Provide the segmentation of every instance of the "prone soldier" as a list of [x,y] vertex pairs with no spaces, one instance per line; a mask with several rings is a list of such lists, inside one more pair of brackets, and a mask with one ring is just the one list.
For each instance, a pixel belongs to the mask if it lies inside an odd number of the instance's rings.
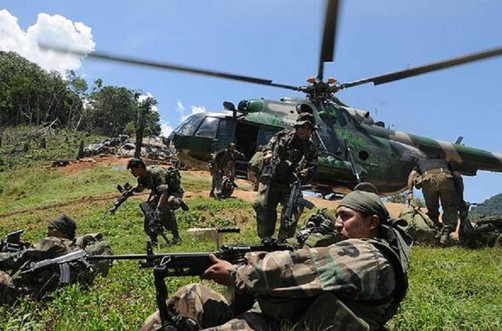
[[50,222],[47,229],[47,237],[32,246],[18,252],[2,253],[2,260],[0,266],[0,304],[12,305],[20,295],[28,295],[36,299],[44,298],[47,293],[56,289],[61,285],[76,282],[86,285],[90,285],[97,274],[106,275],[112,264],[108,261],[98,261],[94,263],[73,263],[64,267],[56,268],[48,268],[42,271],[30,272],[30,267],[38,262],[63,256],[75,250],[83,250],[90,255],[108,255],[112,254],[109,244],[102,240],[101,234],[90,234],[79,237],[75,237],[77,226],[75,221],[66,215],[61,215]]

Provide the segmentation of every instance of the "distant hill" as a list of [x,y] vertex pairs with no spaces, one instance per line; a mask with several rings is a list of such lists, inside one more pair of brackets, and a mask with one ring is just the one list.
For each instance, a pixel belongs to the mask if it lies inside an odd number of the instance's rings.
[[502,192],[484,201],[483,203],[479,204],[471,209],[472,214],[479,216],[502,216]]

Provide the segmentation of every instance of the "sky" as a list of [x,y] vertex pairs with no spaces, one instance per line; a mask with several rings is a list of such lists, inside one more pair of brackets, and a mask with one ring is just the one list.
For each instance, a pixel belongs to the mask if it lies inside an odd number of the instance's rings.
[[[287,85],[304,85],[306,78],[317,75],[325,2],[321,0],[217,0],[205,1],[183,0],[89,0],[85,1],[51,0],[0,0],[0,50],[16,52],[48,70],[74,70],[91,84],[99,77],[105,85],[121,86],[140,91],[157,99],[164,134],[168,133],[193,112],[221,110],[223,101],[238,102],[243,99],[261,98],[302,97],[298,92],[247,83],[113,63],[44,52],[37,48],[37,41],[88,51],[96,51],[268,79]],[[334,62],[325,65],[325,77],[335,77],[341,83],[379,75],[502,46],[502,0],[351,0],[341,2],[335,48]],[[336,96],[352,107],[370,111],[374,119],[384,121],[389,128],[451,142],[462,135],[464,145],[502,153],[502,139],[499,134],[502,123],[502,56],[377,86],[368,84],[341,91]],[[466,201],[479,203],[502,191],[502,173],[478,172],[477,177],[464,177]]]

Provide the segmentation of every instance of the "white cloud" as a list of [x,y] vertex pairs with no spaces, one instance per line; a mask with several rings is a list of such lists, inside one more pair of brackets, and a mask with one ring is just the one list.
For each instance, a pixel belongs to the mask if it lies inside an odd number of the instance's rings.
[[191,114],[202,113],[202,112],[206,112],[206,108],[203,106],[191,106]]
[[77,49],[82,52],[89,53],[95,49],[95,43],[92,39],[91,28],[80,22],[74,22],[60,15],[51,15],[44,13],[39,13],[35,24],[28,27],[25,32],[18,24],[18,20],[8,11],[4,9],[0,11],[0,50],[5,51],[13,51],[33,62],[37,63],[43,68],[47,70],[54,70],[59,72],[65,74],[67,70],[78,70],[81,66],[81,57],[73,55],[41,50],[38,46],[38,42],[59,47],[71,49]]
[[168,124],[169,123],[163,122],[161,125],[161,135],[167,137],[173,131],[173,127]]
[[189,115],[185,114],[185,107],[182,101],[181,100],[177,100],[176,105],[176,110],[179,114],[180,113],[181,118],[181,122],[182,122],[188,118],[191,115],[198,113],[206,112],[206,107],[202,106],[191,106],[191,111]]
[[[148,91],[146,95],[141,95],[138,97],[138,101],[141,102],[148,98],[148,97],[153,98],[155,99],[151,93],[149,92]],[[151,110],[155,112],[159,112],[159,110],[157,106],[155,105],[151,107]]]

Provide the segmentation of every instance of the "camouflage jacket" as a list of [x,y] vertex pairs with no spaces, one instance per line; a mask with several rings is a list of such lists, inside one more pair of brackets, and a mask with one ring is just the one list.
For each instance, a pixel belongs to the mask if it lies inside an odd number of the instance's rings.
[[388,256],[388,251],[374,240],[366,239],[347,239],[329,246],[297,250],[293,252],[287,251],[267,252],[253,252],[246,255],[248,263],[233,270],[237,292],[249,292],[256,295],[261,312],[278,319],[295,319],[306,311],[315,298],[323,293],[332,293],[343,302],[358,316],[375,328],[381,327],[389,318],[388,310],[393,308],[393,299],[399,276],[396,269],[401,267]]
[[168,174],[167,170],[162,167],[158,166],[151,166],[147,168],[147,175],[143,177],[138,177],[138,187],[142,189],[148,188],[148,189],[152,190],[152,194],[157,200],[162,192],[167,190],[169,195],[175,192],[171,189],[168,184]]
[[311,140],[302,140],[297,137],[294,130],[283,130],[272,137],[268,144],[263,147],[263,153],[266,154],[271,151],[272,155],[272,161],[276,163],[275,177],[275,181],[280,184],[290,184],[296,180],[295,173],[298,169],[298,167],[302,159],[305,158],[305,168],[308,169],[308,175],[306,181],[311,180],[317,173],[317,150],[314,144]]
[[232,170],[235,164],[236,159],[237,160],[244,159],[244,154],[236,150],[232,153],[227,150],[228,149],[223,149],[216,153],[214,157],[214,164],[217,170]]

